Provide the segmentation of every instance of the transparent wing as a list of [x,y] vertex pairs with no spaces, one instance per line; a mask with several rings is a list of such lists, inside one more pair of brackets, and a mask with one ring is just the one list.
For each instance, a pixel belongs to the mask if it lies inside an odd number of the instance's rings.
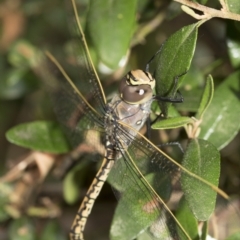
[[[129,134],[122,128],[121,141],[127,139],[133,143],[125,151],[119,141],[118,148],[121,149],[121,158],[117,160],[113,168],[110,173],[109,178],[111,184],[117,191],[117,195],[120,196],[120,201],[116,210],[111,232],[111,239],[124,239],[122,233],[124,233],[125,239],[133,239],[144,229],[151,226],[154,222],[159,221],[158,232],[160,228],[163,239],[190,239],[181,227],[167,205],[173,191],[173,187],[178,184],[180,173],[181,172],[177,165],[173,164],[164,154],[155,150],[150,143],[141,138],[142,139],[129,140]],[[116,227],[118,227],[118,231],[115,231]]]
[[[72,41],[70,45],[71,51],[71,62],[75,65],[75,69],[78,69],[78,78],[73,78],[73,82],[75,83],[82,93],[91,103],[100,113],[104,114],[105,112],[106,98],[99,78],[97,74],[89,51],[84,33],[81,24],[80,24],[75,0],[68,0],[66,4],[67,4],[67,8],[69,16],[69,27],[72,37]],[[91,99],[88,97],[91,96]]]
[[[104,132],[103,125],[106,102],[105,96],[99,79],[93,65],[88,49],[84,34],[78,19],[75,3],[72,0],[72,7],[68,9],[71,11],[72,19],[71,24],[73,36],[73,39],[69,45],[71,50],[69,56],[64,59],[64,60],[60,57],[57,59],[47,52],[47,58],[42,58],[37,71],[40,76],[43,80],[53,101],[56,114],[59,120],[65,128],[65,132],[73,146],[75,147],[86,137],[84,131],[90,129]],[[91,136],[91,138],[95,137],[99,139],[99,135],[97,134]]]
[[[181,190],[182,178],[183,175],[188,175],[189,181],[197,181],[199,192],[198,196],[202,201],[202,205],[209,201],[206,197],[206,190],[216,195],[217,188],[208,183],[203,179],[189,172],[146,139],[138,133],[138,138],[129,140],[129,133],[119,125],[120,137],[118,147],[121,151],[121,157],[116,162],[109,176],[110,182],[117,191],[117,196],[121,197],[115,215],[111,231],[111,239],[134,239],[144,229],[149,228],[153,235],[149,239],[178,239],[182,240],[187,239],[191,239],[178,221],[168,207],[170,202],[177,193],[182,192],[178,200],[184,195],[184,191]],[[132,142],[126,150],[122,145],[121,141],[126,142],[126,139]],[[124,232],[124,238],[122,237]]]
[[[95,101],[91,101],[94,97],[91,95],[83,94],[79,89],[72,81],[70,77],[60,64],[50,53],[46,53],[47,57],[43,57],[38,65],[37,70],[38,74],[44,82],[45,87],[46,86],[54,106],[54,109],[59,121],[62,123],[63,128],[65,128],[65,132],[74,148],[82,141],[86,138],[85,131],[90,130],[94,130],[102,132],[104,131],[103,126],[103,116],[100,111],[95,110],[104,107],[104,106],[97,104],[96,106]],[[91,137],[99,138],[97,133]]]

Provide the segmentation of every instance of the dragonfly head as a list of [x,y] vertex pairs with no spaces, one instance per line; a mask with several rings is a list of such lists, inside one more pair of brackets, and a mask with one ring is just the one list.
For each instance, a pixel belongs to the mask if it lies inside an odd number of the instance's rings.
[[141,104],[146,102],[152,98],[153,96],[153,90],[155,86],[155,80],[149,72],[147,72],[140,70],[132,70],[122,79],[120,85],[119,90],[121,99],[126,102],[130,104]]

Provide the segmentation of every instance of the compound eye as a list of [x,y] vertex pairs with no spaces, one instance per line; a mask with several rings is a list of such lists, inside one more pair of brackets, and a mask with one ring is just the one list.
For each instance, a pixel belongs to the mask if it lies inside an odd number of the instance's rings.
[[126,83],[126,79],[123,79],[121,82],[120,87],[119,89],[122,100],[130,104],[140,104],[146,102],[152,98],[153,93],[150,85],[146,84],[136,85],[137,86],[129,85]]
[[127,80],[126,80],[129,85],[135,85],[133,86],[139,85],[146,84],[150,85],[153,90],[155,86],[155,80],[149,72],[147,72],[137,69],[139,70],[133,70],[128,73],[126,77]]

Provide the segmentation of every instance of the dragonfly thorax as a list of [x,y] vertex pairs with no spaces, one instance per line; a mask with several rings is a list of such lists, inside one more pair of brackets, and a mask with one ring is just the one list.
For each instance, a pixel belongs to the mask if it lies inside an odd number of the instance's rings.
[[140,70],[132,70],[122,79],[120,84],[119,91],[121,99],[129,104],[141,104],[146,102],[150,100],[153,96],[153,90],[155,86],[155,80],[149,72],[147,72]]
[[[122,146],[118,146],[120,141],[125,148],[128,148],[131,142],[135,137],[137,133],[142,127],[145,123],[151,111],[151,106],[153,99],[152,97],[147,101],[141,104],[130,104],[122,100],[119,95],[115,95],[111,101],[107,106],[107,111],[106,111],[104,127],[106,131],[106,145],[111,145],[112,149],[118,149]],[[128,128],[124,127],[126,124],[132,128]]]
[[[110,145],[115,149],[119,148],[116,145],[118,141],[121,141],[126,148],[130,145],[131,141],[142,127],[146,121],[150,113],[151,104],[153,100],[153,89],[155,86],[155,80],[150,73],[140,70],[132,70],[122,79],[120,85],[119,90],[120,94],[115,96],[107,106],[107,110],[105,116],[105,122],[104,127],[106,130],[106,145]],[[124,127],[125,123],[133,129]],[[130,137],[126,137],[127,134]]]

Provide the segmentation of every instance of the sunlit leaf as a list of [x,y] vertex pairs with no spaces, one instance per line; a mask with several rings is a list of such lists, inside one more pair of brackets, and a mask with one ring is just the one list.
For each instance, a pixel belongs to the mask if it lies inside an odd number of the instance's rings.
[[[239,38],[240,30],[239,26],[240,28],[239,22],[233,21],[228,21],[226,27],[227,25],[226,32],[226,38],[227,48],[229,56],[232,65],[236,70],[240,65],[240,40]],[[239,5],[239,1],[237,1],[238,3]]]
[[227,41],[228,50],[230,59],[232,64],[235,68],[239,66],[240,66],[240,41],[238,40],[229,38]]
[[201,125],[201,131],[199,137],[209,141],[215,145],[219,149],[221,149],[229,143],[234,137],[237,133],[239,129],[240,125],[240,112],[239,89],[239,80],[240,72],[236,72],[231,75],[220,85],[215,89],[214,96],[212,100],[211,104],[206,111],[204,115],[203,121]]

